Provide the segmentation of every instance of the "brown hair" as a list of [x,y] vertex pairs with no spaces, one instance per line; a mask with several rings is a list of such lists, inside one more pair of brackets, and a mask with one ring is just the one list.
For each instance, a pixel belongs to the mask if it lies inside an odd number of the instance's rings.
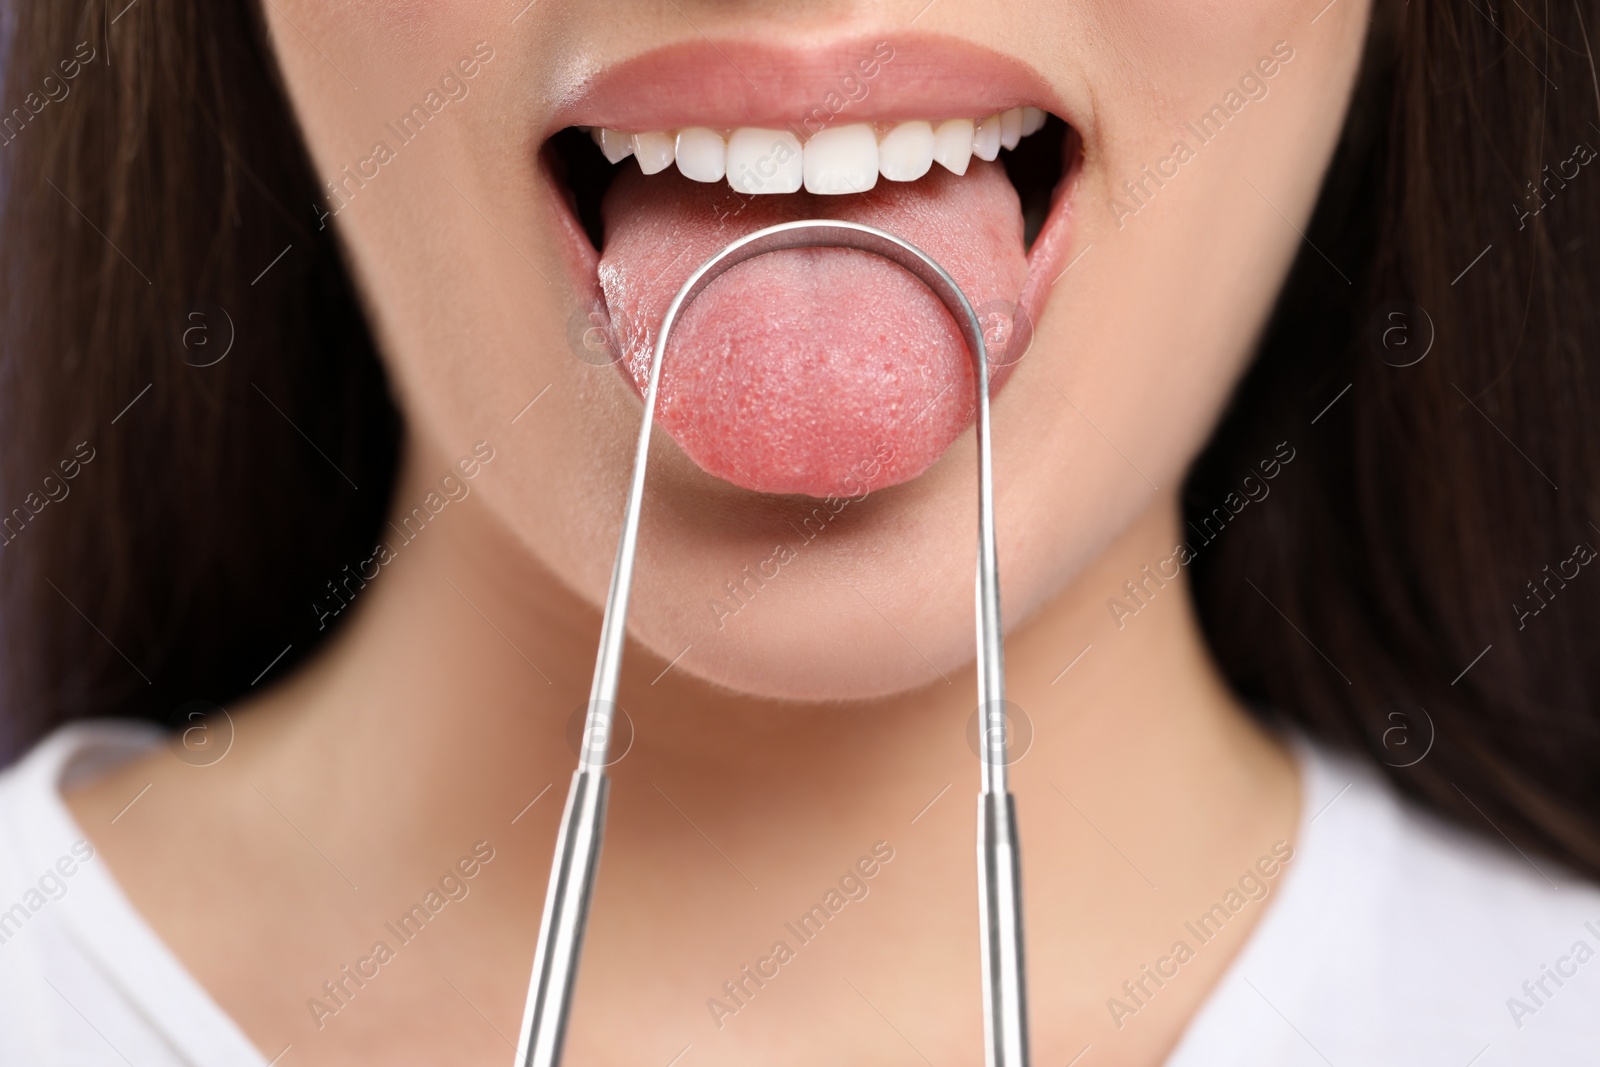
[[1236,689],[1274,715],[1374,756],[1403,790],[1470,827],[1600,875],[1600,573],[1586,573],[1600,543],[1595,475],[1600,471],[1600,378],[1592,364],[1600,334],[1600,164],[1593,147],[1600,144],[1600,88],[1592,46],[1600,5],[1588,0],[1542,6],[1542,27],[1521,6],[1379,1],[1364,79],[1310,228],[1253,366],[1188,484],[1187,517],[1201,523],[1281,441],[1297,452],[1260,507],[1250,506],[1195,559],[1195,595],[1210,644]]
[[[1211,645],[1239,691],[1274,716],[1371,754],[1405,790],[1464,822],[1600,875],[1600,752],[1596,749],[1600,661],[1587,655],[1600,613],[1600,576],[1563,577],[1580,543],[1600,545],[1591,506],[1600,439],[1584,422],[1599,389],[1582,358],[1600,337],[1593,292],[1600,277],[1600,176],[1570,175],[1575,143],[1600,144],[1600,90],[1591,55],[1598,0],[1546,7],[1542,26],[1515,4],[1495,12],[1422,0],[1378,3],[1359,92],[1316,213],[1253,366],[1186,488],[1189,519],[1206,532],[1193,564],[1195,594]],[[70,96],[31,112],[0,152],[4,248],[0,261],[0,415],[13,445],[0,459],[0,613],[6,645],[1,751],[14,754],[54,723],[94,714],[166,720],[193,698],[224,702],[292,663],[324,637],[309,604],[372,544],[392,483],[401,433],[366,326],[331,234],[316,225],[319,191],[274,66],[257,6],[244,0],[148,0],[125,18],[97,5],[29,4],[13,6],[3,102],[24,100],[84,42],[97,54],[71,81]],[[1236,490],[1283,442],[1296,456],[1248,508]],[[225,359],[213,360],[229,317],[235,341]]]
[[189,700],[227,701],[248,688],[279,653],[278,673],[312,649],[321,634],[309,604],[369,549],[385,510],[400,431],[367,327],[329,229],[318,229],[319,190],[278,79],[256,3],[211,0],[148,0],[133,9],[112,4],[12,3],[0,137],[0,419],[10,444],[0,461],[0,613],[5,647],[0,752],[13,754],[53,723],[84,716],[129,715],[167,722]]

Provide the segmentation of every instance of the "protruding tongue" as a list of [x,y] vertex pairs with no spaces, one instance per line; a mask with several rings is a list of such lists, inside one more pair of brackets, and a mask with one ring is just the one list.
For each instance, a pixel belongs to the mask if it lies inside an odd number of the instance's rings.
[[[972,360],[950,315],[919,280],[888,260],[855,249],[823,248],[771,253],[732,268],[696,299],[675,328],[662,373],[657,416],[661,425],[703,470],[742,487],[761,492],[843,496],[910,480],[933,463],[969,423],[975,398]],[[677,289],[696,267],[739,236],[776,223],[805,218],[835,218],[878,226],[922,248],[951,274],[993,331],[1006,332],[1027,272],[1021,216],[1016,193],[998,164],[974,160],[967,174],[959,177],[939,169],[914,183],[882,182],[869,193],[850,196],[740,196],[722,183],[702,184],[668,171],[647,177],[627,165],[603,200],[604,248],[598,272],[602,290],[624,351],[622,367],[643,394],[656,329]],[[1008,372],[1003,360],[991,354],[991,388]]]

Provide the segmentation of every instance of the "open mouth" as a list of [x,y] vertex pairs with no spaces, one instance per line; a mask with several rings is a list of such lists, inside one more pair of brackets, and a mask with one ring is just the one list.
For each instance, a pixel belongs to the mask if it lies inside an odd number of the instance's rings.
[[[600,72],[577,90],[544,144],[540,158],[558,204],[581,301],[568,336],[581,356],[595,363],[612,362],[642,397],[657,325],[688,274],[729,242],[768,225],[804,218],[840,219],[878,226],[920,247],[950,271],[984,321],[993,394],[1002,387],[1031,343],[1034,325],[1068,249],[1067,209],[1083,141],[1036,73],[1014,60],[960,41],[918,36],[797,50],[706,40],[665,47]],[[735,267],[708,288],[681,318],[661,374],[657,422],[704,471],[756,492],[843,496],[908,481],[930,467],[971,422],[975,403],[972,360],[948,311],[916,279],[886,260],[856,250],[824,248],[772,253]]]

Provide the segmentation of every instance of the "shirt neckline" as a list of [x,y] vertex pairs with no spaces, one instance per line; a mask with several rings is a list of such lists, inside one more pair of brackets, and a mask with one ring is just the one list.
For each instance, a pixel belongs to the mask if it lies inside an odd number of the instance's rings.
[[1221,1062],[1245,1065],[1274,1062],[1257,1021],[1266,1013],[1282,1019],[1296,1035],[1293,1020],[1324,1016],[1337,979],[1323,968],[1306,966],[1307,959],[1339,959],[1350,938],[1372,930],[1384,888],[1380,881],[1400,843],[1400,808],[1370,768],[1325,750],[1298,731],[1283,735],[1301,774],[1301,808],[1293,841],[1294,853],[1255,928],[1186,1026],[1163,1067],[1202,1067]]
[[[1219,1061],[1249,1063],[1261,1052],[1259,1040],[1238,1025],[1265,1001],[1288,1018],[1315,999],[1316,979],[1306,968],[1290,964],[1316,949],[1307,943],[1307,931],[1317,929],[1316,916],[1335,910],[1351,917],[1374,906],[1374,887],[1341,870],[1352,846],[1343,827],[1360,827],[1359,851],[1369,858],[1395,846],[1396,814],[1366,769],[1328,755],[1299,733],[1285,737],[1300,771],[1302,805],[1293,843],[1295,851],[1266,910],[1244,944],[1186,1026],[1164,1067],[1199,1067]],[[55,913],[65,931],[122,995],[185,1059],[197,1064],[226,1063],[255,1067],[274,1067],[168,947],[123,892],[113,873],[102,863],[85,864]],[[8,773],[10,790],[39,799],[39,804],[9,806],[10,831],[30,865],[46,865],[79,840],[90,840],[66,805],[62,789],[162,744],[163,731],[148,723],[102,720],[71,724],[52,733]],[[1366,809],[1356,818],[1334,816],[1340,806]]]
[[[197,1064],[229,1063],[252,1067],[272,1067],[230,1016],[199,983],[133,905],[103,861],[84,863],[72,881],[72,891],[52,906],[54,919],[125,1000],[184,1060]],[[47,866],[79,840],[94,842],[73,816],[62,795],[65,786],[138,756],[163,742],[163,732],[149,723],[96,721],[66,725],[46,738],[8,774],[10,791],[35,798],[38,803],[7,806],[11,830],[30,866]]]

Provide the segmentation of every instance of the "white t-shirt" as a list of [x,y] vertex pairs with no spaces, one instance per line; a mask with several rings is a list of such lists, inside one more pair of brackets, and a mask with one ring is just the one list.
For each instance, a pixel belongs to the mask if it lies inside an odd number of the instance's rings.
[[[1373,771],[1309,744],[1298,744],[1306,797],[1293,859],[1278,877],[1253,935],[1190,1024],[1167,1067],[1495,1067],[1600,1064],[1600,890],[1559,868],[1446,826],[1398,799]],[[56,1065],[265,1067],[284,1050],[257,1050],[134,910],[62,802],[62,784],[84,779],[160,741],[154,730],[130,724],[94,723],[60,729],[0,777],[0,1066]]]

